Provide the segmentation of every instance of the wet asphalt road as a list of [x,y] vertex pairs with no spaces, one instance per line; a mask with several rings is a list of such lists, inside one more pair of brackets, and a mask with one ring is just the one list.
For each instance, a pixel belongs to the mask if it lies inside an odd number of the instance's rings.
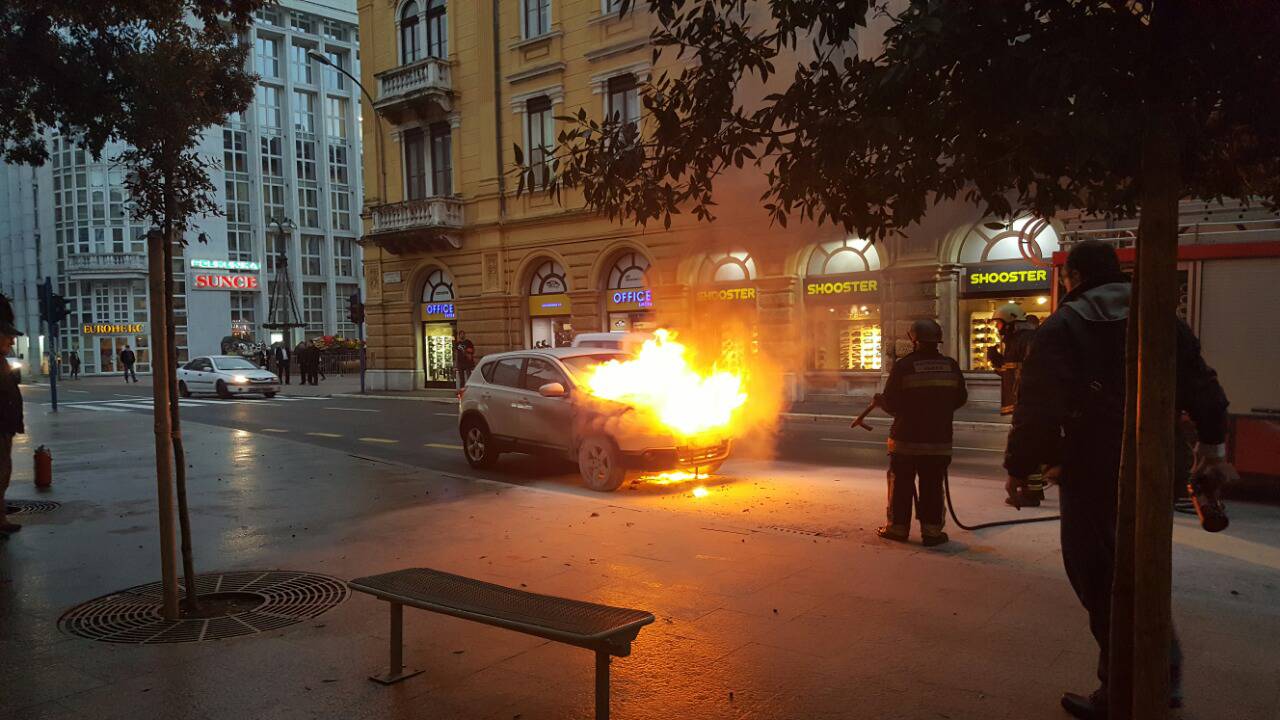
[[[308,443],[375,460],[386,460],[468,477],[480,477],[519,484],[546,481],[576,485],[575,468],[567,463],[518,455],[504,455],[493,469],[480,472],[469,467],[463,458],[457,430],[456,404],[418,397],[354,396],[316,397],[290,393],[288,388],[274,399],[246,398],[223,400],[207,395],[181,401],[183,422],[216,425]],[[772,443],[737,444],[733,458],[771,459],[822,466],[881,469],[886,466],[884,447],[885,429],[879,426],[872,432],[853,430],[834,422],[782,422]],[[150,432],[150,387],[145,384],[131,385],[97,382],[59,385],[60,413],[93,413],[105,422],[137,423],[139,432]],[[952,474],[1003,482],[1000,464],[1005,435],[992,430],[957,429]],[[28,385],[23,388],[28,413],[50,412],[48,386]]]

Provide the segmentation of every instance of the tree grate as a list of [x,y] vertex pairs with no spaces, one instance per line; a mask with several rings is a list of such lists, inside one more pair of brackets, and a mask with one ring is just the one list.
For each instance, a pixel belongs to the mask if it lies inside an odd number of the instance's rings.
[[[184,643],[217,640],[272,631],[317,617],[343,602],[350,594],[344,581],[318,574],[288,571],[242,571],[197,576],[197,589],[200,596],[212,600],[233,598],[240,610],[208,618],[190,618],[168,621],[162,618],[162,584],[158,582],[138,586],[94,599],[68,610],[58,621],[63,632],[97,641],[128,644]],[[180,579],[179,594],[186,592]]]
[[61,504],[55,501],[33,500],[17,500],[11,499],[5,501],[5,511],[7,515],[27,515],[49,513],[61,507]]

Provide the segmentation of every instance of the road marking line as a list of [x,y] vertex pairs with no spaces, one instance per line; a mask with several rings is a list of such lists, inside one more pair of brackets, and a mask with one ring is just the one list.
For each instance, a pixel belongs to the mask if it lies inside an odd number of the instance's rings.
[[437,443],[426,443],[425,447],[441,449],[456,450],[462,450],[464,446],[460,445]]
[[123,412],[127,412],[127,410],[121,408],[105,406],[106,405],[79,405],[77,406],[71,406],[73,409],[77,409],[93,411]]
[[[886,447],[885,441],[858,440],[841,438],[821,438],[821,441],[851,444],[856,444],[880,447]],[[953,446],[952,450],[960,450],[984,452],[999,453],[1005,453],[1003,449],[986,448],[963,446]]]
[[307,435],[309,436],[329,438],[341,438],[342,434],[323,432],[308,432]]
[[322,409],[329,410],[345,411],[358,412],[375,413],[380,411],[373,409],[353,408],[333,407],[325,407]]
[[262,428],[261,430],[264,432],[281,433],[285,433],[290,432],[286,429],[274,428]]
[[451,413],[433,413],[437,416],[456,418],[458,417],[458,413],[455,412]]
[[111,403],[104,404],[103,407],[109,407],[133,409],[151,409],[155,406],[151,403],[141,402],[109,402]]
[[395,444],[399,442],[398,440],[372,437],[362,437],[358,439],[363,442],[386,444]]

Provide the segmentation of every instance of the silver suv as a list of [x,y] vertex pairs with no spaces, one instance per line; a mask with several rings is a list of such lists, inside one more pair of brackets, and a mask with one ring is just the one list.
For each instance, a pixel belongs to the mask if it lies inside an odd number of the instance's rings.
[[615,491],[631,473],[694,470],[708,473],[716,471],[731,451],[728,439],[720,439],[703,446],[688,446],[644,421],[627,405],[595,398],[580,388],[583,375],[591,366],[611,360],[626,360],[629,356],[621,352],[588,347],[575,347],[506,352],[485,357],[460,395],[460,433],[466,458],[471,467],[490,467],[502,452],[548,453],[576,461],[585,484],[596,491]]

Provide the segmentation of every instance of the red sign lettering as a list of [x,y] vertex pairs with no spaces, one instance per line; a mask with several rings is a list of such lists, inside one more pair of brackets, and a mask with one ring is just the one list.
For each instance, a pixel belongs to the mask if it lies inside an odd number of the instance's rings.
[[199,274],[194,276],[193,285],[194,289],[211,290],[256,290],[259,286],[258,277],[254,275],[230,275],[208,274]]

